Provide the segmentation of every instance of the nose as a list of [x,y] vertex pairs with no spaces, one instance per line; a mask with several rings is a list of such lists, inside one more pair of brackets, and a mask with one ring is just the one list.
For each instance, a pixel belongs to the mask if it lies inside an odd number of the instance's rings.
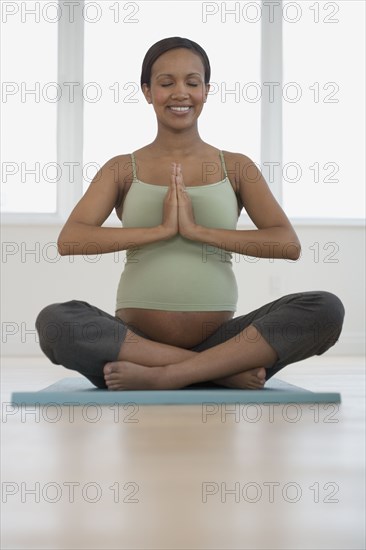
[[187,98],[188,96],[188,94],[184,92],[174,92],[176,93],[172,93],[172,98],[179,100],[183,100]]
[[171,94],[174,98],[179,100],[179,99],[183,100],[188,97],[189,94],[188,93],[186,89],[184,84],[181,84],[177,83],[174,87]]

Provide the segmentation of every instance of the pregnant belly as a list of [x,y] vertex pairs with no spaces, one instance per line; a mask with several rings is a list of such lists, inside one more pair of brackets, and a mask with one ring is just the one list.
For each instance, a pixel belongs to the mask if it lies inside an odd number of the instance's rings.
[[208,311],[203,312],[175,311],[168,311],[134,308],[123,308],[116,311],[116,316],[129,325],[138,329],[155,341],[188,349],[202,342],[218,329],[224,322],[232,318],[235,312],[231,311],[220,311],[216,312]]

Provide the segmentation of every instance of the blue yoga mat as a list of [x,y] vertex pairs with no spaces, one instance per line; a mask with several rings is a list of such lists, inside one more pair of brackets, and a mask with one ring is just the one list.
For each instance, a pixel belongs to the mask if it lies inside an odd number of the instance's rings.
[[244,390],[219,387],[190,386],[179,390],[112,391],[99,389],[94,386],[84,377],[73,377],[63,379],[37,392],[12,392],[12,405],[40,405],[53,403],[61,405],[71,404],[76,405],[83,405],[89,403],[94,403],[102,405],[136,403],[143,405],[181,404],[224,403],[317,403],[321,402],[334,403],[341,403],[341,397],[339,393],[329,392],[313,392],[288,383],[274,377],[268,380],[262,390]]

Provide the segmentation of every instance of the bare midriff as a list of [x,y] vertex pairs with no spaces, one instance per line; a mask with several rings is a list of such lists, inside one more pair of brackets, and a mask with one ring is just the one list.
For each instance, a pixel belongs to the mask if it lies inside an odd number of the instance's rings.
[[154,341],[187,349],[197,345],[208,338],[212,334],[226,321],[230,320],[234,315],[234,311],[200,311],[196,312],[188,311],[167,311],[137,308],[122,308],[116,311],[116,316],[130,326],[132,331],[134,327],[141,331]]

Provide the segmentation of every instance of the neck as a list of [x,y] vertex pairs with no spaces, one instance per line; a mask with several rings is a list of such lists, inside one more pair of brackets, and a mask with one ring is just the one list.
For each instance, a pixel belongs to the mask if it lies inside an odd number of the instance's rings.
[[201,147],[204,143],[198,132],[197,126],[181,130],[180,128],[176,130],[159,125],[157,135],[155,139],[150,145],[161,154],[169,156],[173,156],[179,154],[188,156],[195,153],[199,147]]

